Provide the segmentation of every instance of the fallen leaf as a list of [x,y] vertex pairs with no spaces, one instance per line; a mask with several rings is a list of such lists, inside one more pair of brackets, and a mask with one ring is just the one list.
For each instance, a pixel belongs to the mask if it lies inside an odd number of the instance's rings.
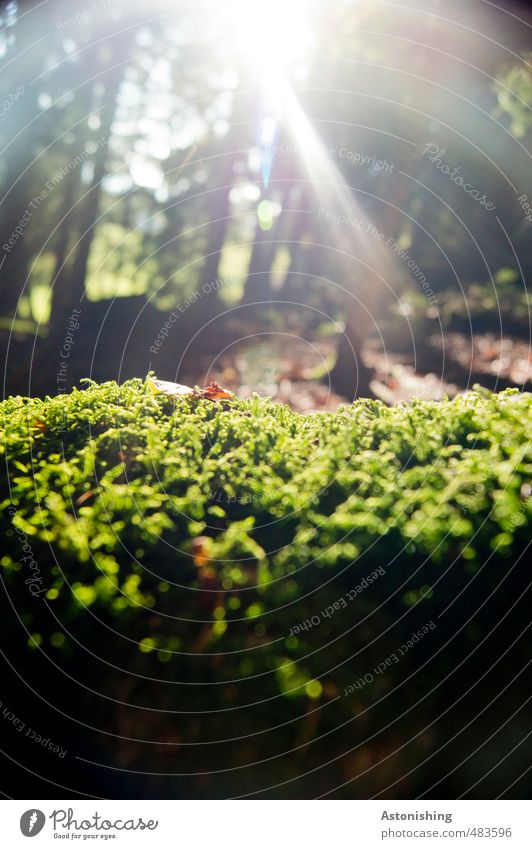
[[209,384],[205,389],[199,392],[200,396],[212,400],[232,399],[234,397],[233,393],[227,391],[220,387],[217,382],[213,380]]
[[177,397],[182,396],[194,395],[194,389],[190,387],[176,383],[158,380],[152,378],[148,378],[147,382],[152,394],[164,394]]
[[150,389],[153,394],[164,394],[173,397],[182,397],[187,396],[195,398],[203,398],[214,401],[229,399],[233,399],[234,395],[218,385],[216,381],[212,380],[205,389],[193,388],[181,384],[158,380],[153,378],[148,378],[147,382]]

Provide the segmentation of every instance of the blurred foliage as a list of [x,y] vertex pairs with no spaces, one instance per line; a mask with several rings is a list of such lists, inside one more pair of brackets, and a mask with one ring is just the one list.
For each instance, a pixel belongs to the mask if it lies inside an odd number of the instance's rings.
[[[228,23],[221,12],[206,29],[203,6],[171,9],[158,0],[149,21],[140,4],[104,4],[96,12],[57,0],[52,9],[30,2],[21,16],[18,2],[9,2],[3,10],[0,50],[6,61],[0,92],[6,99],[22,87],[0,126],[0,141],[5,148],[0,177],[5,212],[4,233],[12,233],[35,195],[53,184],[1,269],[2,305],[6,315],[49,322],[52,284],[56,295],[50,320],[61,326],[62,312],[86,292],[91,299],[144,294],[164,309],[220,273],[232,280],[220,296],[233,302],[244,294],[247,275],[258,261],[265,301],[272,286],[336,314],[346,307],[340,293],[327,280],[358,290],[361,268],[333,250],[354,234],[324,227],[317,214],[324,201],[312,170],[305,166],[306,132],[280,125],[268,196],[277,212],[269,237],[279,242],[272,250],[260,245],[254,258],[251,247],[262,238],[256,208],[262,191],[258,145],[260,75],[246,63],[223,28]],[[438,172],[422,153],[426,143],[437,143],[471,183],[488,192],[525,269],[530,259],[530,241],[510,181],[522,188],[524,172],[515,138],[524,139],[530,129],[530,71],[525,57],[508,68],[498,51],[474,57],[464,34],[449,30],[443,18],[432,20],[430,33],[423,30],[416,9],[387,10],[385,18],[378,7],[344,1],[317,14],[313,45],[299,74],[288,80],[311,124],[352,194],[355,213],[395,239],[415,257],[435,292],[486,281],[499,268],[517,266],[511,244],[504,239],[494,218]],[[460,52],[488,69],[480,78],[464,70]],[[412,282],[400,266],[390,284],[395,292]],[[376,312],[385,314],[391,302],[383,291]],[[369,164],[357,165],[341,150],[367,157]],[[393,171],[372,167],[370,160],[387,160]],[[502,170],[492,167],[501,160],[501,138],[506,151]],[[454,63],[445,58],[445,47],[452,48]],[[35,40],[46,29],[47,39]]]
[[532,127],[532,112],[531,108],[532,100],[532,52],[523,56],[523,62],[512,66],[505,73],[501,74],[496,88],[498,107],[495,111],[496,116],[503,116],[509,119],[511,132],[518,138],[524,138]]

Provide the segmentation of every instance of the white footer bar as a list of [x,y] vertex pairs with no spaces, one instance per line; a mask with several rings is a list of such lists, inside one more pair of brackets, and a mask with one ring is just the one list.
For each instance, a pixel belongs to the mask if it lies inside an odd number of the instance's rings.
[[[403,847],[407,849],[477,847],[505,849],[530,849],[532,845],[532,828],[529,803],[525,801],[315,801],[274,800],[270,801],[196,801],[183,800],[66,801],[7,800],[0,803],[0,829],[2,847],[28,846],[43,847],[75,844],[124,847],[141,847],[204,849],[321,849],[329,845],[340,849],[372,849],[376,847]],[[36,842],[28,845],[28,839],[34,837]]]

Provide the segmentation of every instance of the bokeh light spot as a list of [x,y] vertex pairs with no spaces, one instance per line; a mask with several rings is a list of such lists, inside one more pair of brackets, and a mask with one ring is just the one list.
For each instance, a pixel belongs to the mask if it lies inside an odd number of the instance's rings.
[[274,214],[273,206],[271,202],[267,200],[262,200],[259,204],[257,210],[257,215],[260,228],[264,231],[270,230],[273,224]]

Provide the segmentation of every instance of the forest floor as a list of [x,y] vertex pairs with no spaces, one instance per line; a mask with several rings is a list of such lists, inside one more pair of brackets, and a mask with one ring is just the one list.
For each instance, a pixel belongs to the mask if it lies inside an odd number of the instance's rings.
[[[389,404],[411,399],[439,400],[445,396],[453,397],[477,383],[495,391],[514,386],[526,391],[532,391],[532,356],[529,345],[525,341],[507,338],[498,338],[492,334],[477,334],[468,337],[458,332],[444,335],[444,345],[439,337],[432,337],[412,354],[398,353],[384,349],[379,340],[371,339],[366,343],[363,353],[364,362],[375,370],[375,378],[371,385],[374,395]],[[245,400],[254,392],[290,406],[299,412],[333,411],[350,400],[334,393],[327,382],[327,373],[334,361],[336,341],[332,337],[309,340],[295,334],[272,331],[268,333],[251,333],[216,356],[206,355],[180,373],[179,380],[190,385],[206,383],[213,378]]]
[[[336,394],[327,381],[335,361],[339,326],[331,323],[310,328],[298,314],[285,313],[280,317],[249,314],[246,319],[226,322],[207,335],[196,333],[194,348],[188,348],[183,360],[170,352],[155,363],[144,361],[133,344],[129,345],[130,361],[114,356],[115,340],[106,348],[99,345],[95,363],[92,359],[93,345],[89,342],[77,351],[78,357],[69,374],[71,385],[79,385],[79,379],[89,375],[100,381],[146,375],[147,368],[158,367],[157,377],[186,384],[205,386],[212,378],[244,400],[255,393],[291,407],[301,413],[335,410],[352,399]],[[390,404],[415,398],[438,400],[446,396],[452,397],[478,384],[494,392],[515,386],[523,391],[532,391],[532,358],[530,342],[518,335],[498,335],[492,332],[464,333],[445,329],[438,335],[414,325],[408,339],[397,334],[397,327],[383,325],[383,333],[391,340],[387,343],[374,337],[368,339],[362,351],[362,360],[375,372],[371,387],[374,396]],[[7,394],[55,394],[57,390],[56,370],[46,371],[50,344],[30,361],[31,388],[25,371],[26,352],[35,339],[29,335],[7,336],[3,342],[10,342],[12,369]],[[98,330],[101,317],[98,313],[94,327]],[[41,373],[44,377],[38,387],[35,382]],[[116,375],[117,364],[122,372]]]

